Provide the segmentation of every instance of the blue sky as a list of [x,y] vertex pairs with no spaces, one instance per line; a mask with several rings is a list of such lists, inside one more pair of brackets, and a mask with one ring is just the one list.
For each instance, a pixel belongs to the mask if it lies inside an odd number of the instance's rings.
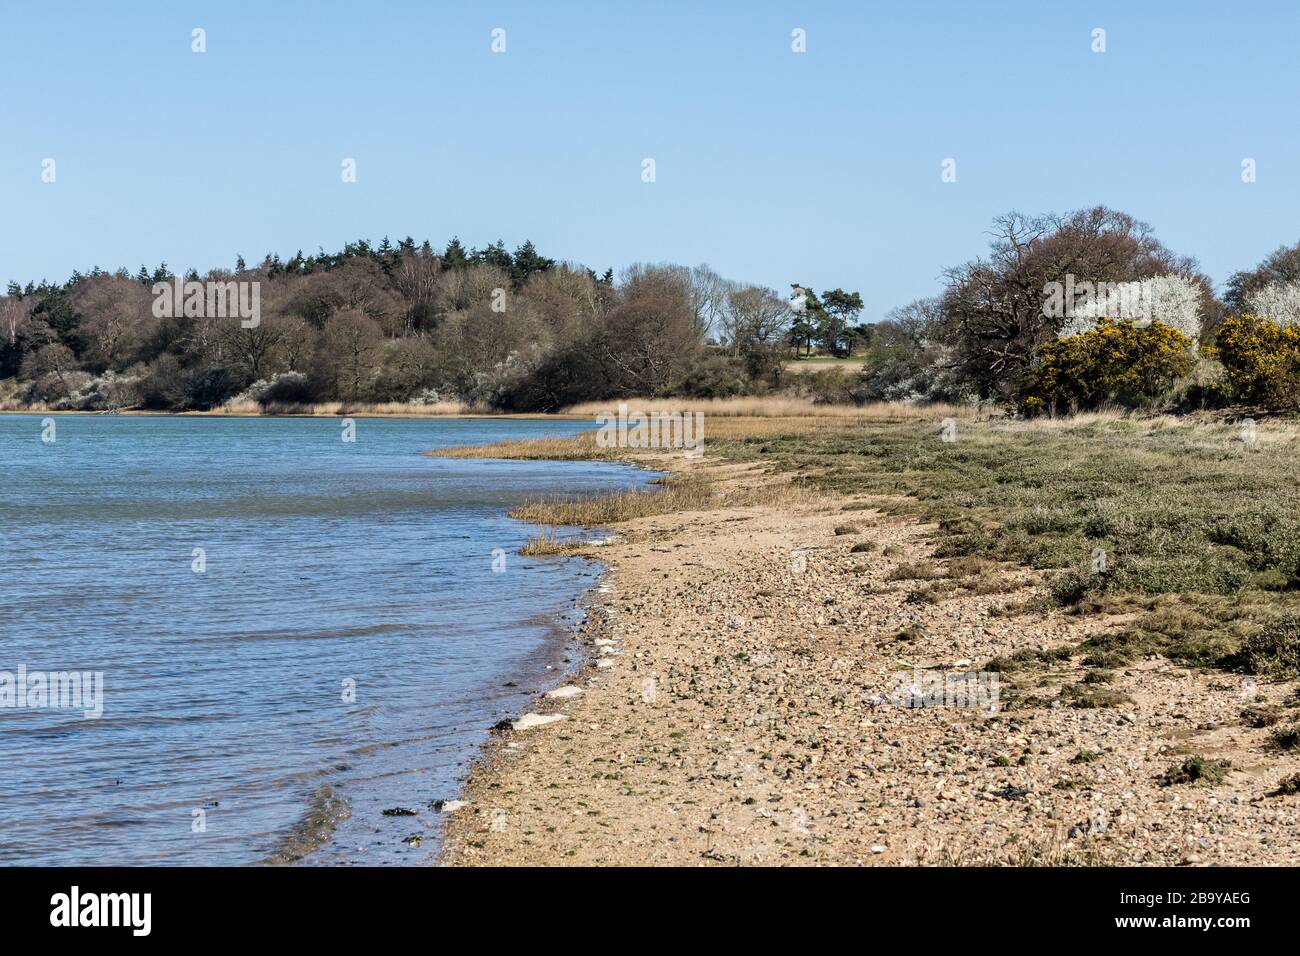
[[[1174,251],[1195,256],[1215,282],[1300,238],[1300,70],[1295,53],[1300,4],[1195,2],[624,2],[236,2],[28,3],[0,0],[0,280],[63,279],[75,268],[153,265],[204,269],[274,252],[334,250],[350,239],[412,236],[441,244],[456,233],[469,246],[531,238],[546,255],[580,260],[598,271],[639,261],[707,262],[725,275],[787,289],[790,282],[861,290],[869,319],[938,288],[941,270],[984,252],[990,219],[1013,208],[1030,214],[1104,203],[1145,219]],[[207,30],[207,53],[190,52],[194,27]],[[506,54],[491,53],[491,30],[506,29]],[[341,182],[342,159],[356,159],[357,183]],[[806,29],[807,53],[790,51],[794,28]],[[44,158],[57,160],[57,182],[40,181]],[[957,182],[941,183],[941,162],[957,161]],[[1257,182],[1241,182],[1241,162],[1256,159]],[[645,157],[655,159],[657,182],[641,182]],[[1090,49],[1096,27],[1106,29],[1106,53]]]

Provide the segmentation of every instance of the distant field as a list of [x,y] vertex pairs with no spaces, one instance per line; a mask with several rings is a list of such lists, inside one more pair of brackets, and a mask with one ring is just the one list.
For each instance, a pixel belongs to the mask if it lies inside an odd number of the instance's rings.
[[796,359],[788,361],[785,365],[786,371],[797,372],[808,372],[834,368],[850,371],[861,371],[864,364],[861,358],[838,358],[830,356],[814,356]]

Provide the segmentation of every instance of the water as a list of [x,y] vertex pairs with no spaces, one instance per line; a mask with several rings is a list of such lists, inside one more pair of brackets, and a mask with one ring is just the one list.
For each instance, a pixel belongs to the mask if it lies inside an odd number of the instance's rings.
[[[518,712],[537,691],[557,682],[567,663],[564,641],[551,622],[593,583],[599,567],[579,560],[523,559],[516,553],[532,529],[504,513],[527,496],[623,489],[644,482],[646,475],[609,463],[512,462],[436,459],[419,455],[430,448],[578,432],[589,423],[517,420],[357,420],[356,442],[344,443],[339,420],[56,416],[57,441],[41,442],[41,417],[0,415],[0,671],[103,671],[103,715],[87,720],[80,709],[0,708],[0,864],[233,864],[300,857],[307,863],[421,863],[436,851],[437,815],[424,808],[431,799],[453,797],[490,724]],[[418,817],[384,817],[383,808],[419,807]],[[493,572],[493,550],[505,552],[505,571]],[[419,849],[402,841],[422,834]],[[195,571],[199,548],[207,568]],[[345,815],[333,830],[321,823]]]

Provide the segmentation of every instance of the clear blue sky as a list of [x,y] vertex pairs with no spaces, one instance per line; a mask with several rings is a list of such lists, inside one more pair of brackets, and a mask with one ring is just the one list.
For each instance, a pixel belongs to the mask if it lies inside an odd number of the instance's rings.
[[[598,271],[639,261],[707,262],[726,275],[786,289],[791,281],[861,290],[868,320],[937,288],[942,269],[982,253],[990,218],[1014,208],[1031,214],[1105,203],[1149,221],[1166,245],[1197,258],[1216,283],[1300,235],[1300,4],[1292,2],[776,2],[346,2],[0,2],[0,280],[63,279],[75,268],[152,265],[204,269],[274,252],[334,250],[350,239],[412,236],[441,244],[457,233],[467,245],[532,238],[545,255],[580,260]],[[192,28],[206,28],[208,53],[191,53]],[[807,53],[791,53],[791,29],[807,30]],[[343,158],[357,160],[357,183],[340,182]],[[1259,164],[1256,184],[1240,182],[1245,156]],[[489,51],[494,27],[506,29],[507,53]],[[941,183],[940,163],[957,159],[957,183]],[[57,161],[57,183],[41,183],[41,161]],[[644,157],[656,159],[657,183],[640,181]],[[1094,27],[1107,30],[1107,52],[1090,50]]]

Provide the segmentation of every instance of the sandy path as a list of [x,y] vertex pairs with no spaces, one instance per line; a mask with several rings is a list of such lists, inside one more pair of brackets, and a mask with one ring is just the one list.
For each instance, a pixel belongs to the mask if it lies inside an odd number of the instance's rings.
[[[1294,863],[1300,858],[1297,798],[1265,796],[1282,775],[1300,770],[1300,758],[1268,752],[1266,730],[1245,728],[1238,716],[1250,691],[1228,674],[1193,672],[1156,659],[1119,671],[1114,685],[1134,698],[1120,708],[1020,707],[991,717],[975,707],[903,707],[880,703],[902,661],[971,670],[996,655],[1076,641],[1107,624],[1103,619],[996,613],[1030,589],[921,604],[907,599],[921,582],[886,580],[890,570],[930,555],[925,528],[868,511],[840,511],[840,502],[819,510],[725,510],[643,519],[620,526],[621,542],[602,548],[613,590],[580,637],[591,659],[572,683],[582,694],[539,701],[535,711],[567,715],[565,720],[507,734],[493,742],[467,785],[466,806],[449,816],[444,860],[454,865],[657,864],[877,864],[1054,861],[1160,863]],[[1155,777],[1178,759],[1177,745],[1233,759],[1235,769],[1221,786],[1161,786]],[[1256,702],[1282,699],[1285,687],[1259,687]],[[877,543],[872,553],[851,554],[852,543]],[[860,526],[857,536],[833,533],[845,523]],[[1086,763],[1075,759],[1082,750],[1099,755]]]

